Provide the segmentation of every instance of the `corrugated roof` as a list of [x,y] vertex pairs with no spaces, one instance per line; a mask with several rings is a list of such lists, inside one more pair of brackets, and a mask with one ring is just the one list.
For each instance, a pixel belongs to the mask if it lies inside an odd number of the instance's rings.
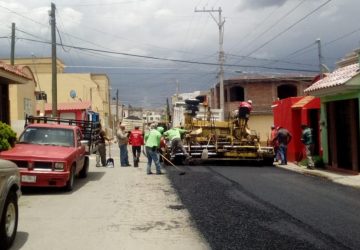
[[343,67],[339,68],[334,71],[326,77],[316,82],[306,89],[305,88],[304,92],[310,92],[322,89],[330,88],[333,87],[343,85],[356,75],[359,74],[359,65],[360,64],[356,63]]
[[15,75],[23,77],[27,79],[31,79],[31,77],[24,73],[19,67],[10,65],[5,63],[1,61],[0,62],[0,69],[2,69],[8,72],[15,74]]
[[[58,103],[57,108],[58,111],[71,110],[82,110],[91,109],[91,102],[87,101],[82,101],[84,102],[74,102],[62,103]],[[45,106],[45,111],[51,111],[52,109],[52,103],[46,103]],[[38,104],[37,106],[37,110],[40,110],[40,108]]]
[[291,108],[295,109],[304,107],[307,104],[315,98],[314,96],[307,96],[303,98],[297,102],[292,105]]

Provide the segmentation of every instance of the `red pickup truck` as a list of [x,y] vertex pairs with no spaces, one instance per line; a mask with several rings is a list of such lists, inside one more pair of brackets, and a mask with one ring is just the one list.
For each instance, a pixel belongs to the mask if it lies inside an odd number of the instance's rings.
[[95,128],[99,125],[89,121],[77,121],[66,119],[49,118],[37,117],[31,117],[30,123],[21,134],[15,146],[11,150],[0,152],[0,158],[12,161],[17,164],[20,170],[21,180],[21,185],[25,187],[28,186],[34,186],[43,187],[47,186],[64,187],[69,191],[73,189],[74,181],[76,175],[83,178],[87,176],[89,165],[89,150],[95,142],[96,135]]

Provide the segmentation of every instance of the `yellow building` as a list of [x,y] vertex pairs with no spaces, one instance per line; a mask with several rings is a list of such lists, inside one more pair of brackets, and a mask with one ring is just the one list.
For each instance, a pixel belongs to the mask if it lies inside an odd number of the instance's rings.
[[[113,124],[110,120],[109,91],[109,79],[106,74],[78,73],[64,73],[65,66],[66,67],[62,61],[58,59],[57,62],[57,103],[90,101],[91,103],[92,110],[99,113],[102,124],[106,129],[109,129],[109,124]],[[15,58],[15,65],[25,65],[31,68],[37,83],[34,91],[26,89],[25,91],[19,86],[13,86],[10,96],[11,100],[18,100],[18,104],[23,101],[19,99],[15,99],[18,93],[24,93],[27,97],[32,96],[37,99],[38,105],[41,104],[39,100],[41,96],[46,96],[46,103],[52,103],[52,59],[50,58]],[[69,95],[71,91],[73,95]],[[14,120],[16,116],[14,112]],[[10,116],[13,116],[12,111]],[[22,117],[16,117],[20,119]]]

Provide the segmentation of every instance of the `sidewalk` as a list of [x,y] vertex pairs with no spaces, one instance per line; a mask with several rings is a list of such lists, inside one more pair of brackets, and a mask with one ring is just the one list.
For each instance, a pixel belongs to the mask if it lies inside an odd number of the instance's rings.
[[[131,147],[128,147],[129,162],[132,166],[128,167],[120,167],[119,147],[113,143],[110,148],[112,157],[115,163],[115,167],[95,167],[96,156],[91,154],[89,178],[86,190],[82,196],[89,195],[88,201],[96,200],[98,208],[91,211],[90,218],[85,218],[82,223],[89,223],[85,221],[96,221],[81,231],[84,236],[96,239],[102,239],[99,243],[89,240],[85,242],[83,238],[76,240],[84,244],[82,249],[140,249],[157,250],[168,249],[181,250],[185,249],[204,250],[210,249],[208,244],[194,224],[188,211],[182,204],[166,175],[146,175],[147,158],[141,153],[139,167],[134,168]],[[91,181],[91,175],[102,176],[100,181]],[[151,171],[155,172],[155,167],[153,163]],[[166,169],[161,170],[166,174]],[[109,148],[107,145],[107,157]],[[94,207],[93,204],[86,207]]]
[[323,178],[325,178],[335,183],[347,186],[355,187],[356,188],[360,188],[360,174],[356,175],[347,174],[345,173],[341,173],[324,169],[313,169],[315,170],[308,169],[304,166],[297,165],[294,163],[290,162],[289,161],[287,165],[280,165],[276,163],[274,165],[277,167],[296,172],[306,175],[317,176]]

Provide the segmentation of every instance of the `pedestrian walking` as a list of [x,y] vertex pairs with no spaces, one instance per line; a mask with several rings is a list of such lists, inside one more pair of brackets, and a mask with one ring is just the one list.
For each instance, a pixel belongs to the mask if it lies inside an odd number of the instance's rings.
[[277,142],[279,145],[279,152],[281,160],[280,166],[281,165],[287,165],[287,146],[290,142],[292,138],[292,136],[290,132],[285,128],[281,127],[278,127],[276,135],[273,141],[275,143]]
[[171,128],[171,129],[164,132],[164,136],[170,141],[171,145],[171,150],[170,154],[171,158],[174,158],[176,153],[178,149],[179,150],[187,157],[185,158],[189,158],[190,156],[183,146],[182,139],[181,139],[184,134],[187,133],[187,130],[179,128]]
[[315,165],[313,159],[313,155],[314,143],[313,139],[312,130],[310,127],[305,124],[303,124],[301,125],[302,131],[302,135],[301,140],[305,147],[305,149],[307,160],[307,168],[310,169],[314,169],[315,167]]
[[125,130],[125,126],[124,126],[120,124],[116,134],[120,151],[120,165],[123,167],[132,166],[129,164],[128,157],[128,151],[127,147],[128,143],[128,134]]
[[141,146],[144,145],[144,140],[142,131],[139,128],[139,126],[135,126],[135,127],[130,133],[129,139],[129,143],[132,147],[133,159],[134,163],[134,167],[138,167],[139,160],[141,152]]
[[105,131],[102,128],[101,123],[99,123],[99,136],[97,144],[96,159],[96,167],[101,167],[101,166],[105,167],[106,165],[106,149],[105,140],[110,141],[110,140],[106,135]]
[[160,142],[162,135],[162,133],[164,129],[160,127],[155,128],[157,129],[153,128],[149,132],[145,134],[145,148],[148,161],[147,164],[147,170],[146,170],[148,175],[152,174],[151,167],[152,162],[153,160],[156,167],[156,174],[162,174],[161,169],[161,167],[159,159],[159,155],[158,151],[160,146]]

